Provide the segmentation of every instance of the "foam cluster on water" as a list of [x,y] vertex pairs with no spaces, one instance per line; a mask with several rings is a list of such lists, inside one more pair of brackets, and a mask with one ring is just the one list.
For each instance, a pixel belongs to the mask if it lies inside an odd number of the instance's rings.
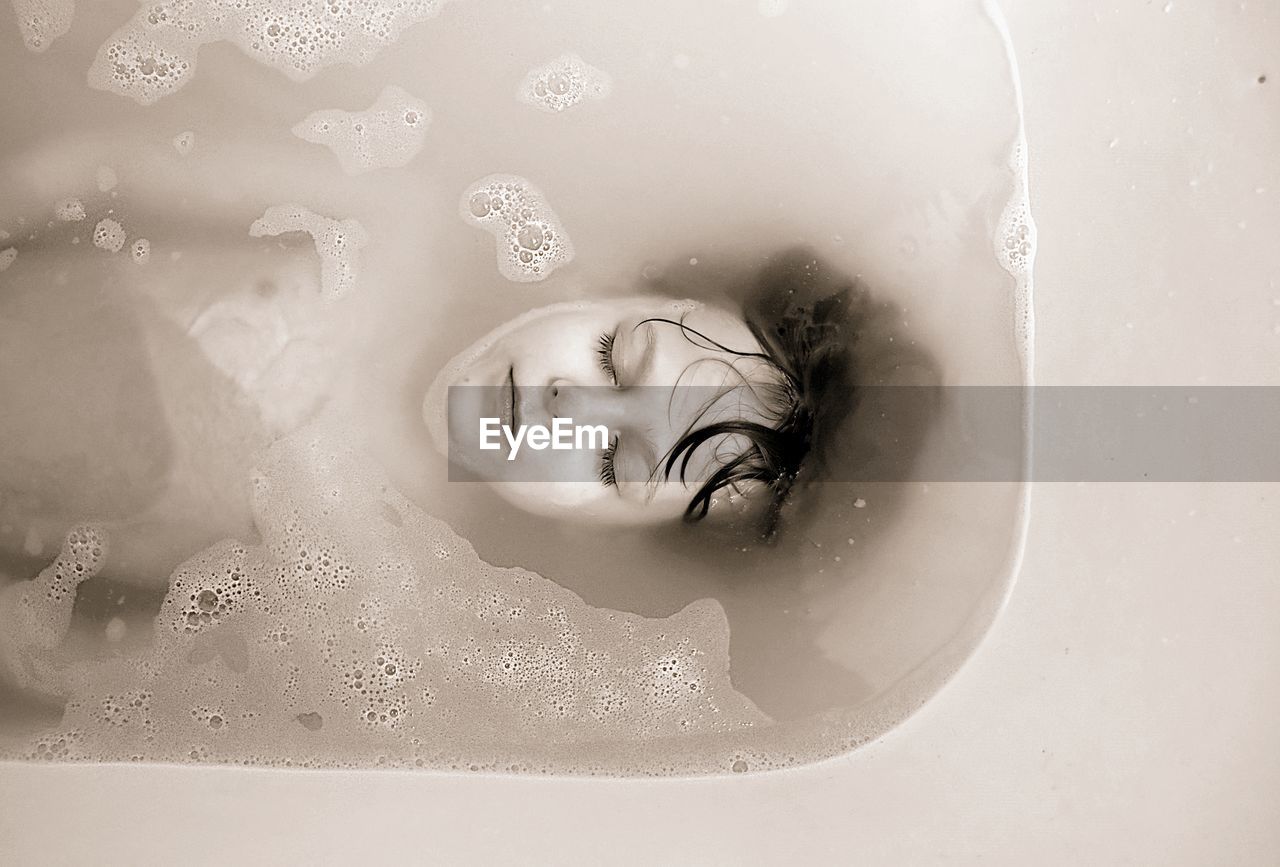
[[107,537],[99,527],[87,524],[74,527],[67,533],[57,558],[32,581],[8,586],[0,595],[0,661],[8,678],[20,687],[56,694],[65,688],[57,664],[57,651],[69,628],[76,589],[80,583],[94,576],[100,570],[107,553]]
[[574,255],[573,245],[558,218],[539,191],[523,178],[515,175],[495,174],[481,179],[469,186],[462,196],[461,213],[466,222],[485,230],[495,237],[498,269],[504,277],[515,282],[536,282],[544,279],[559,267],[571,261]]
[[99,50],[88,76],[91,86],[127,96],[147,105],[182,88],[195,72],[199,47],[225,39],[258,61],[278,69],[295,80],[305,80],[327,66],[341,62],[363,64],[397,39],[408,26],[434,17],[449,0],[397,0],[391,3],[368,3],[355,0],[301,0],[288,4],[248,0],[176,0],[144,5],[126,24],[116,31]]
[[[69,699],[58,727],[11,750],[10,755],[39,759],[209,761],[274,765],[479,767],[514,749],[559,750],[565,764],[588,763],[603,743],[640,748],[665,738],[742,732],[768,722],[728,681],[728,625],[719,604],[705,599],[668,618],[651,619],[589,607],[569,591],[531,572],[485,565],[466,542],[392,489],[380,472],[326,428],[312,427],[274,445],[262,459],[252,485],[259,544],[223,541],[178,567],[155,625],[155,643],[143,656],[88,659],[63,666],[55,685]],[[75,584],[97,568],[103,548],[82,529],[69,540],[57,562],[21,592],[22,630],[12,630],[12,613],[0,626],[19,637],[4,656],[40,663],[65,632]]]
[[65,34],[70,28],[74,12],[74,0],[11,0],[19,29],[26,47],[33,52],[43,52],[58,38]]
[[100,249],[110,253],[117,253],[123,246],[127,236],[124,227],[117,221],[108,217],[101,220],[96,224],[93,235],[93,244]]
[[1017,304],[1015,327],[1019,343],[1023,349],[1024,361],[1029,367],[1034,328],[1032,298],[1033,287],[1032,280],[1037,236],[1036,227],[1031,211],[1027,183],[1028,172],[1025,139],[1021,134],[1011,151],[1009,165],[1016,189],[1004,208],[995,233],[995,253],[1000,265],[1015,279]]
[[1027,385],[1033,381],[1034,349],[1034,290],[1033,275],[1037,238],[1037,231],[1031,209],[1029,183],[1029,168],[1024,101],[1016,54],[1006,20],[997,0],[983,0],[983,12],[1000,34],[1013,88],[1018,117],[1017,133],[1010,149],[1007,165],[1014,186],[1003,210],[994,234],[995,259],[1015,280],[1015,331],[1021,350]]
[[6,270],[16,260],[18,253],[16,247],[8,247],[0,250],[0,272]]
[[371,107],[364,111],[354,112],[333,109],[314,112],[292,128],[292,133],[306,141],[327,146],[337,156],[345,173],[355,175],[379,168],[404,166],[421,150],[432,116],[427,104],[396,85],[387,85]]
[[151,252],[151,246],[149,240],[144,238],[138,238],[130,246],[130,253],[134,262],[138,264],[145,264],[150,260]]
[[602,99],[610,93],[613,85],[612,79],[608,74],[584,61],[577,54],[567,53],[535,68],[528,72],[517,89],[517,97],[520,102],[548,112],[561,112],[587,99]]
[[54,213],[57,220],[67,222],[77,222],[86,219],[86,210],[82,202],[78,198],[71,197],[58,200],[54,206]]
[[303,206],[295,204],[284,204],[269,207],[262,216],[251,225],[249,233],[252,237],[274,236],[290,232],[305,232],[311,235],[321,262],[321,283],[323,291],[331,297],[337,298],[347,294],[357,282],[359,273],[359,250],[369,242],[367,232],[359,222],[353,219],[337,220],[317,214]]

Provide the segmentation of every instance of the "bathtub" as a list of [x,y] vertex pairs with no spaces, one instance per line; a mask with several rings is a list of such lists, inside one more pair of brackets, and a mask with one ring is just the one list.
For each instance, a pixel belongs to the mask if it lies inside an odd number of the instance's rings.
[[[1273,484],[1052,484],[1039,484],[1016,591],[980,649],[934,699],[902,725],[857,752],[807,766],[740,778],[599,780],[376,772],[291,772],[166,766],[0,765],[0,858],[7,863],[341,863],[398,858],[413,862],[544,863],[1273,863],[1280,858],[1280,756],[1274,748],[1274,719],[1280,703],[1280,636],[1273,613],[1280,608],[1280,488]],[[1042,384],[1280,384],[1280,266],[1274,242],[1280,228],[1280,17],[1274,10],[1229,2],[1050,5],[1004,0],[1022,72],[1033,199],[1038,226],[1036,379]]]

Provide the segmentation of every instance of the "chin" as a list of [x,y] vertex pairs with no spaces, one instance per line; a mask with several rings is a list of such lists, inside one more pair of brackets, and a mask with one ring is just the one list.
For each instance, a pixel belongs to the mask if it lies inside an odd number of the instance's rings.
[[422,405],[422,418],[427,428],[434,447],[442,455],[448,456],[449,433],[447,424],[448,388],[452,380],[449,367],[445,367],[438,373],[425,394]]

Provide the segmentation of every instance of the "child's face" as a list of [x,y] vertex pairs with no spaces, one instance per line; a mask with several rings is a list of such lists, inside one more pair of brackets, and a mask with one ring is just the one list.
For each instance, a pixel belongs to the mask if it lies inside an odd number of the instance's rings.
[[[774,380],[766,363],[714,348],[675,324],[645,320],[660,318],[679,322],[736,353],[756,353],[762,349],[741,318],[729,310],[688,301],[641,297],[558,304],[531,311],[489,333],[448,363],[428,391],[422,410],[436,447],[492,485],[506,500],[528,511],[556,515],[572,510],[575,521],[590,519],[610,523],[656,523],[678,518],[712,467],[718,443],[713,440],[696,450],[682,483],[677,470],[668,481],[661,469],[667,454],[690,429],[730,417],[767,423],[767,408],[749,386],[770,385]],[[605,425],[612,438],[612,449],[577,448],[564,450],[520,448],[512,461],[504,438],[501,450],[480,451],[479,420],[483,417],[499,418],[506,425],[551,427],[553,417],[572,419],[573,425]]]

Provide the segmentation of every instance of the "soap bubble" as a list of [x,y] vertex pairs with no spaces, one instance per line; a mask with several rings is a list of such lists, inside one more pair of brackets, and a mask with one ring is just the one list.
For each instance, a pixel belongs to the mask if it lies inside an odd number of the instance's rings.
[[59,220],[65,222],[74,222],[83,221],[86,217],[86,211],[82,202],[76,198],[71,197],[62,199],[55,203],[54,210],[55,217]]
[[354,287],[359,276],[358,251],[368,243],[367,233],[359,222],[351,219],[337,220],[319,215],[300,205],[288,204],[270,207],[250,228],[249,234],[253,237],[272,236],[301,230],[311,235],[321,260],[321,274],[322,288],[331,297],[342,297]]
[[549,112],[561,112],[587,99],[603,99],[612,91],[612,79],[608,74],[584,61],[577,54],[569,53],[558,57],[529,71],[517,88],[517,99],[524,104]]
[[336,155],[347,175],[355,175],[379,168],[404,166],[421,150],[432,115],[426,103],[396,86],[388,85],[371,107],[359,113],[333,109],[314,112],[292,128],[293,134],[308,142],[326,145]]
[[571,261],[574,255],[573,245],[555,213],[545,201],[541,193],[524,178],[513,175],[494,174],[477,181],[467,188],[461,199],[460,212],[464,220],[494,235],[498,267],[503,276],[514,282],[531,282],[543,280],[559,267]]
[[126,233],[120,223],[110,218],[104,218],[96,224],[93,235],[93,243],[98,248],[111,253],[119,252],[126,240]]

